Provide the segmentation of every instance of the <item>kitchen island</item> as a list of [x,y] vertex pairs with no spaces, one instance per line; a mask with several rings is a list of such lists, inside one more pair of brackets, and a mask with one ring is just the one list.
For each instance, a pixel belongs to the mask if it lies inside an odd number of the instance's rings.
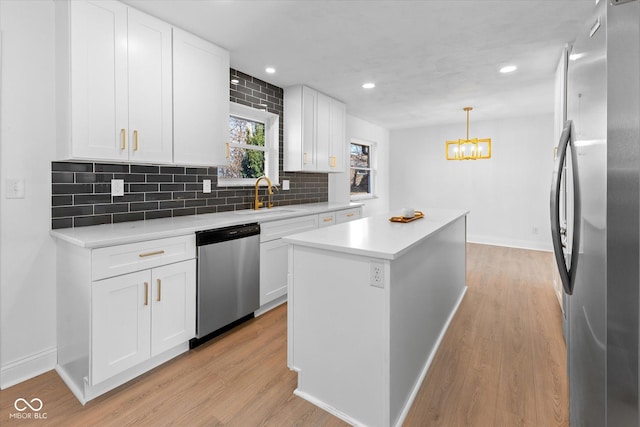
[[297,234],[284,238],[289,244],[288,366],[298,373],[298,386],[294,393],[348,422],[355,425],[378,426],[398,426],[402,424],[449,324],[466,291],[465,274],[466,210],[426,209],[424,218],[407,223],[389,222],[390,215],[375,216],[332,227]]

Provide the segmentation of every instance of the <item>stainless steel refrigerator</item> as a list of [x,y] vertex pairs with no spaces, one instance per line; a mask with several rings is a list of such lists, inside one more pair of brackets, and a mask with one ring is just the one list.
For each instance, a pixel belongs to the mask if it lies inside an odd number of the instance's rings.
[[[595,4],[592,16],[576,39],[569,56],[567,74],[567,121],[560,138],[551,192],[551,223],[554,251],[567,302],[568,326],[567,348],[570,402],[570,426],[640,426],[639,398],[640,270],[640,129],[640,0],[600,0]],[[561,201],[566,198],[567,209],[560,209]],[[566,219],[560,216],[559,211],[565,212]]]

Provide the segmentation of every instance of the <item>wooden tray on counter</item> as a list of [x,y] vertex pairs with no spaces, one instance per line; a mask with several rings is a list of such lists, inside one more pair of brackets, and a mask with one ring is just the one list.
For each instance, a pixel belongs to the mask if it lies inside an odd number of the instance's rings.
[[394,216],[388,219],[392,222],[408,223],[425,217],[424,213],[420,211],[415,211],[415,216],[413,217],[407,218],[400,216]]

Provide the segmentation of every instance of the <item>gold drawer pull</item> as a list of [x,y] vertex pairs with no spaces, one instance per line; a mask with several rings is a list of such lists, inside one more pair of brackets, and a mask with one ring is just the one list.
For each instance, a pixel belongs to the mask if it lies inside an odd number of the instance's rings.
[[134,138],[134,151],[137,151],[139,147],[139,141],[138,130],[134,130],[133,134]]
[[144,305],[147,306],[148,304],[148,291],[149,286],[148,282],[144,282],[145,290],[145,296]]
[[139,254],[139,257],[146,257],[156,255],[164,254],[165,252],[164,250],[161,250],[157,251],[146,253]]
[[121,129],[121,150],[125,150],[126,148],[126,129],[122,128],[124,129]]
[[352,217],[356,214],[352,213],[348,213],[347,215],[346,213],[346,217]]
[[225,155],[227,159],[230,158],[230,144],[228,141],[226,144],[226,153]]
[[323,221],[325,222],[329,222],[333,221],[333,218],[329,217],[325,217]]
[[157,279],[158,288],[158,292],[157,301],[161,301],[161,279]]

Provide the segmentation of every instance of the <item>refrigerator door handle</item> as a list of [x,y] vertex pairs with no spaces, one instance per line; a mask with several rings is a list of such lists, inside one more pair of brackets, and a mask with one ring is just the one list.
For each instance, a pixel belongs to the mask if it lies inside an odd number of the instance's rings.
[[[561,135],[558,147],[558,154],[553,173],[550,198],[551,229],[553,246],[555,258],[559,271],[564,290],[568,295],[572,295],[574,286],[580,245],[580,222],[581,214],[580,210],[581,204],[577,157],[576,151],[573,145],[573,124],[569,119],[566,123]],[[574,198],[573,202],[574,206],[573,225],[573,236],[571,260],[569,269],[567,268],[564,256],[563,247],[566,247],[563,241],[563,233],[566,239],[566,230],[560,226],[559,210],[560,206],[560,189],[562,172],[569,146],[573,147],[571,151],[574,190],[573,192]]]

